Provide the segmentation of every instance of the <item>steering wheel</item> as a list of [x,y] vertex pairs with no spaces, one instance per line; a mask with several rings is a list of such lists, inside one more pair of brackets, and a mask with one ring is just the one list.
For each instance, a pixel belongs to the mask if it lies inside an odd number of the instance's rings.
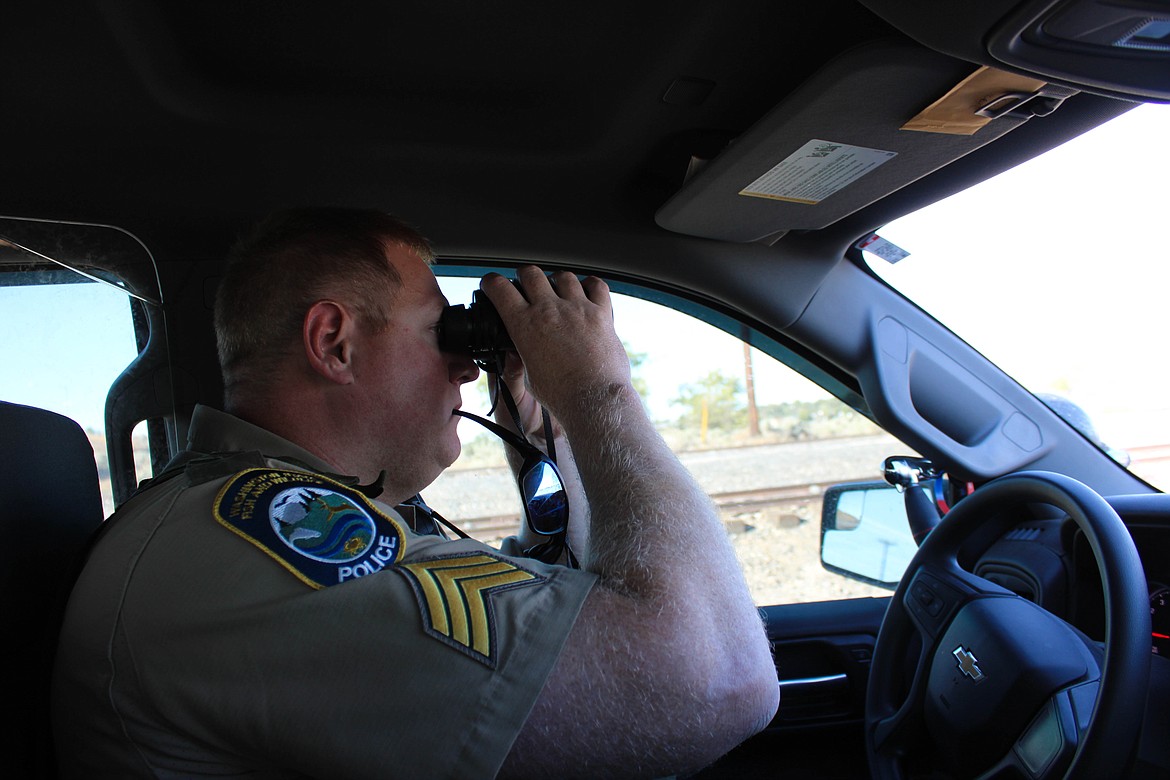
[[[1151,650],[1149,605],[1143,568],[1127,528],[1106,501],[1084,484],[1061,475],[1033,470],[995,479],[961,501],[923,541],[895,592],[879,632],[868,681],[865,728],[871,771],[877,780],[898,780],[926,770],[955,777],[993,777],[1002,772],[1036,780],[1113,777],[1127,764],[1144,716]],[[1033,503],[1050,505],[1067,514],[1083,533],[1094,554],[1103,586],[1106,632],[1104,650],[1068,624],[1037,605],[965,570],[959,563],[971,564],[1019,521],[1019,509]]]

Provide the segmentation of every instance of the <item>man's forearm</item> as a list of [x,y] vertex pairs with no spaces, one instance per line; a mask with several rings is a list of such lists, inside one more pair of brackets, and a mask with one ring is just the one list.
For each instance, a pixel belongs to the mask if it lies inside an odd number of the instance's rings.
[[561,413],[561,421],[579,459],[579,472],[592,513],[590,550],[584,565],[599,574],[608,586],[636,599],[678,598],[684,591],[699,590],[713,601],[732,601],[752,622],[758,622],[735,557],[714,505],[652,427],[633,386],[616,385],[586,394],[574,408]]
[[[581,644],[601,654],[636,654],[640,660],[627,662],[641,670],[635,693],[626,692],[626,710],[632,714],[655,710],[655,697],[665,696],[673,705],[689,712],[705,737],[692,743],[697,755],[722,742],[725,749],[764,727],[775,711],[778,689],[770,650],[760,618],[723,525],[712,502],[655,431],[631,385],[616,385],[586,394],[560,417],[577,455],[592,514],[590,549],[583,565],[600,576],[598,612],[585,615],[580,633]],[[641,751],[646,756],[685,737],[666,722],[645,730]]]

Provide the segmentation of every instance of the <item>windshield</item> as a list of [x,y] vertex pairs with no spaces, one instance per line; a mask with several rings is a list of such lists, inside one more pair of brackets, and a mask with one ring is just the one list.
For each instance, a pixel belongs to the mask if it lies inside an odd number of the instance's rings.
[[1139,476],[1163,490],[1170,486],[1170,395],[1167,391],[1167,298],[1170,291],[1170,253],[1165,186],[1170,177],[1170,105],[1143,105],[1052,151],[969,190],[885,226],[879,235],[910,254],[894,263],[867,253],[870,268],[1066,417],[1086,417],[1093,429],[1081,429]]

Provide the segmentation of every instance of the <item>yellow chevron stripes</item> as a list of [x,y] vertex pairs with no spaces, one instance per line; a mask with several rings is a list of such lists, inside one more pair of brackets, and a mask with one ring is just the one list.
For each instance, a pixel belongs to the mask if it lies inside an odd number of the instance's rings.
[[401,564],[400,569],[409,575],[424,613],[424,628],[434,636],[453,645],[489,666],[494,667],[494,632],[490,596],[501,590],[542,582],[544,578],[490,554],[483,553],[425,560]]

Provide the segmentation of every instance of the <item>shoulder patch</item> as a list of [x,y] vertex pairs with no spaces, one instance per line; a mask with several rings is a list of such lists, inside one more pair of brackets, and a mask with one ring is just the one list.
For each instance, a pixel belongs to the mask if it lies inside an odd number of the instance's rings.
[[505,590],[543,583],[546,578],[488,552],[439,557],[402,564],[397,570],[405,575],[414,588],[423,616],[423,627],[428,634],[461,651],[491,668],[495,668],[495,625],[492,601],[494,594]]
[[295,471],[259,468],[239,472],[229,479],[216,498],[213,511],[218,522],[254,544],[308,585],[318,589],[370,574],[394,565],[402,556],[405,536],[400,525],[359,492],[319,475]]

